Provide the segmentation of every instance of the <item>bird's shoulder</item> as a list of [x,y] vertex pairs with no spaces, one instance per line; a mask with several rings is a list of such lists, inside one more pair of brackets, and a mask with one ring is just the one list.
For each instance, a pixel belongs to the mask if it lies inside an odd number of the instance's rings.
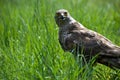
[[76,21],[76,22],[71,23],[67,26],[69,26],[69,30],[82,30],[86,29],[83,25]]
[[78,22],[74,22],[76,23],[72,23],[69,27],[69,33],[70,33],[81,36],[88,37],[95,37],[96,33],[96,32],[93,31],[88,29]]

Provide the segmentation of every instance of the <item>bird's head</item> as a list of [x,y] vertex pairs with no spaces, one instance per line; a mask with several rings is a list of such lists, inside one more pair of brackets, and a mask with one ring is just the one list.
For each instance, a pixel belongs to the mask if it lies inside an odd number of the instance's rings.
[[59,9],[61,10],[57,10],[55,14],[55,20],[58,26],[61,27],[59,26],[64,25],[70,21],[70,15],[68,11],[64,9]]

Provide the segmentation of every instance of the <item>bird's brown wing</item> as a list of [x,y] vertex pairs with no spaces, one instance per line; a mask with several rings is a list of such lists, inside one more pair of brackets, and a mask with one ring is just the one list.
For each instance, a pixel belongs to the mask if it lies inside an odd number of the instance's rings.
[[69,49],[73,49],[74,48],[76,44],[82,47],[83,45],[84,48],[91,49],[99,49],[97,51],[95,50],[97,52],[105,52],[106,54],[104,55],[112,55],[112,57],[114,53],[115,55],[113,56],[117,56],[120,55],[120,48],[116,48],[116,46],[109,40],[103,36],[91,30],[85,29],[81,30],[72,30],[69,32],[64,40],[66,48],[69,50]]
[[[72,50],[73,48],[73,44],[75,49],[75,47],[78,47],[74,45],[77,44],[81,47],[84,46],[85,50],[85,54],[83,55],[92,56],[93,56],[97,54],[99,55],[96,61],[100,63],[108,66],[112,68],[114,67],[119,68],[120,68],[120,48],[115,46],[115,45],[111,43],[112,42],[108,40],[108,39],[101,35],[93,31],[89,30],[75,30],[71,31],[68,35],[70,36],[66,37],[65,42],[65,46],[66,44],[67,49],[71,49]],[[88,59],[89,61],[89,57],[85,57]],[[92,53],[91,51],[92,48]]]
[[83,46],[87,48],[93,48],[97,46],[100,46],[101,40],[97,39],[96,34],[95,32],[88,30],[73,30],[69,32],[71,33],[67,34],[70,36],[67,36],[65,40],[66,44],[66,46],[70,44],[72,42],[74,44],[80,44],[78,45]]
[[[72,31],[68,31],[70,32],[64,36],[64,43],[63,43],[59,40],[60,43],[64,51],[72,51],[76,49],[78,45],[80,48],[84,47],[86,49],[85,54],[87,52],[89,55],[89,51],[90,53],[91,49],[94,49],[93,51],[94,53],[92,54],[97,53],[101,50],[98,48],[100,48],[100,40],[97,40],[96,38],[96,34],[94,32],[85,30],[70,30]],[[94,50],[96,49],[94,48],[96,48],[100,50]]]
[[78,44],[83,46],[87,48],[92,48],[98,46],[100,46],[101,39],[100,41],[97,36],[98,36],[96,32],[93,31],[88,29],[83,26],[78,22],[76,22],[70,25],[69,26],[69,31],[68,29],[69,32],[66,37],[65,40],[67,41],[65,41],[67,44],[68,45],[72,43],[73,44]]

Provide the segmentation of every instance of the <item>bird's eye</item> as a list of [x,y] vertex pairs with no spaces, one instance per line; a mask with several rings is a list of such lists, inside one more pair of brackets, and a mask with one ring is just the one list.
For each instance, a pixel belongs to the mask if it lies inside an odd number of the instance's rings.
[[61,14],[60,13],[56,13],[56,16],[60,16]]
[[64,15],[67,16],[67,12],[64,12]]

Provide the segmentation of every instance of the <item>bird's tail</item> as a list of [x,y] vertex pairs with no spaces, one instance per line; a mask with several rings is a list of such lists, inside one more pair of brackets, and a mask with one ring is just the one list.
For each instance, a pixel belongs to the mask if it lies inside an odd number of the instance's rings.
[[112,68],[116,67],[114,68],[119,68],[120,70],[120,48],[119,47],[111,50],[109,50],[105,51],[100,53],[98,58],[98,62],[110,67]]
[[102,55],[104,56],[100,56],[98,60],[99,63],[103,64],[112,68],[114,68],[115,67],[120,69],[120,58],[116,57],[112,57],[106,56]]

